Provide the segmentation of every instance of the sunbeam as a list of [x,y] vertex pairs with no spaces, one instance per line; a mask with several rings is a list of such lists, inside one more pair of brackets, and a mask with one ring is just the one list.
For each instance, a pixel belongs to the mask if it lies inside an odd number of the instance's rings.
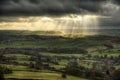
[[[39,16],[23,17],[19,18],[18,16],[17,21],[5,22],[0,22],[0,29],[3,30],[3,29],[6,30],[6,29],[9,30],[23,30],[38,31],[59,31],[66,34],[82,34],[86,35],[90,33],[90,29],[99,29],[99,18],[103,17],[102,16],[94,15],[81,15],[69,14],[71,15],[60,16],[54,17],[56,16]],[[13,19],[15,17],[9,17]],[[93,33],[96,34],[98,33]]]

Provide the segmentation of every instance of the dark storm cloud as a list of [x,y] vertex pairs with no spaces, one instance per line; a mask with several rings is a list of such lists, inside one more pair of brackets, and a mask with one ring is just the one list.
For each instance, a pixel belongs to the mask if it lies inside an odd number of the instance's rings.
[[[12,16],[16,16],[21,15],[19,16],[29,15],[27,16],[32,15],[61,15],[74,13],[77,14],[94,14],[99,15],[110,16],[110,18],[102,19],[100,19],[100,25],[103,26],[120,26],[120,0],[0,0],[0,16],[8,16],[6,15]],[[13,21],[15,20],[1,18],[0,21]]]
[[[113,28],[117,28],[120,29],[120,0],[108,0],[107,2],[102,4],[102,8],[103,10],[102,14],[105,14],[103,15],[110,17],[108,18],[104,18],[99,21],[100,23],[101,29],[104,25],[105,28],[105,26],[109,26],[109,29]],[[112,26],[112,27],[111,28],[111,26]]]
[[1,15],[47,15],[45,14],[50,15],[59,15],[71,13],[86,13],[90,12],[92,13],[96,13],[100,11],[101,11],[101,2],[105,1],[107,0],[0,0],[0,7]]

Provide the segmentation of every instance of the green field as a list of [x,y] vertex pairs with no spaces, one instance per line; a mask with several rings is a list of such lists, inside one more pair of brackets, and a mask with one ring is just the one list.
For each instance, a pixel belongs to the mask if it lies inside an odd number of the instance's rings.
[[[0,40],[0,54],[7,58],[8,63],[1,63],[2,66],[6,66],[11,69],[12,69],[13,73],[9,74],[5,74],[5,78],[12,78],[27,79],[31,79],[50,80],[89,80],[87,79],[81,78],[80,76],[76,76],[68,74],[66,79],[60,77],[62,73],[59,71],[65,68],[67,64],[73,61],[77,61],[79,63],[77,64],[83,66],[86,68],[91,69],[93,66],[93,64],[98,62],[98,64],[103,62],[106,60],[110,60],[108,59],[112,56],[114,58],[113,61],[116,57],[120,56],[120,41],[119,43],[120,37],[118,36],[96,36],[98,35],[92,36],[82,36],[84,37],[76,36],[69,37],[63,36],[52,36],[34,35],[0,35],[2,36]],[[56,71],[48,70],[47,69],[41,70],[37,70],[29,67],[29,65],[31,62],[35,64],[37,61],[41,61],[40,60],[44,61],[41,63],[46,64],[47,64],[51,67],[56,69]],[[120,66],[119,61],[112,66],[116,68],[116,69],[120,68]],[[87,52],[88,53],[76,52],[70,52],[73,50],[83,50]],[[105,56],[107,55],[107,59],[105,58],[100,58]],[[59,50],[58,52],[54,52],[57,50]],[[57,63],[54,62],[56,61]]]
[[6,73],[5,78],[10,78],[25,79],[33,79],[37,80],[35,79],[42,80],[40,79],[45,80],[89,80],[87,79],[82,78],[71,76],[72,75],[67,75],[67,78],[66,79],[62,78],[61,77],[61,73],[56,72],[47,70],[40,70],[40,71],[28,69],[29,68],[25,66],[21,66],[17,65],[19,66],[14,65],[10,65],[0,64],[1,65],[7,66],[8,67],[12,69],[13,70],[14,70],[12,74],[7,74]]
[[67,79],[61,78],[61,74],[60,73],[52,72],[44,72],[46,71],[40,72],[36,72],[22,71],[14,71],[13,74],[7,75],[4,76],[7,78],[13,78],[26,79],[38,79],[42,80],[40,79],[45,80],[88,80],[86,79],[72,76],[69,76],[68,74]]

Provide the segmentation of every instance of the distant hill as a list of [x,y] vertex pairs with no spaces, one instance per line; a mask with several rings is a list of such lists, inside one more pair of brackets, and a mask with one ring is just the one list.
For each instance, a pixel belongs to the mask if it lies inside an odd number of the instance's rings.
[[86,32],[79,30],[75,30],[73,31],[68,29],[68,30],[65,31],[67,32],[62,32],[62,30],[60,31],[35,31],[21,30],[0,30],[0,35],[44,35],[53,36],[57,36],[72,35],[79,35],[77,36],[82,35],[114,35],[119,36],[120,34],[120,29],[88,29],[87,32]]
[[52,36],[52,35],[54,36],[59,35],[57,36],[63,35],[63,33],[59,31],[34,31],[20,30],[0,30],[0,35],[48,35]]

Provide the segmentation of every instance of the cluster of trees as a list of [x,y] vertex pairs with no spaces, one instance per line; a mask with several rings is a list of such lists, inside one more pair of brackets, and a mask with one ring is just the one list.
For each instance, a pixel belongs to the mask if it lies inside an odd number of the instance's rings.
[[[36,56],[32,56],[30,60],[31,61],[28,66],[30,67],[28,68],[31,68],[39,70],[47,69],[48,70],[57,70],[55,68],[50,66],[49,64],[52,63],[53,64],[57,64],[58,65],[59,64],[57,60],[54,58],[46,57],[42,57],[42,55],[38,54]],[[32,62],[33,61],[35,62]]]
[[[106,68],[101,70],[97,69],[94,65],[93,68],[87,68],[78,64],[78,63],[74,61],[75,62],[72,62],[68,63],[65,69],[65,73],[68,74],[80,77],[84,77],[92,80],[120,80],[120,75],[119,77],[120,73],[120,69],[116,69],[114,68],[110,69]],[[103,67],[101,66],[99,65],[99,67]]]
[[36,54],[38,54],[40,52],[49,52],[58,54],[59,53],[65,53],[63,54],[67,53],[71,53],[70,54],[74,53],[79,54],[86,54],[89,52],[87,50],[79,48],[59,48],[55,47],[57,48],[8,48],[0,49],[0,53],[5,54],[13,53],[18,54],[19,53],[23,54],[36,56]]
[[120,69],[118,69],[114,71],[113,75],[113,79],[116,80],[120,80]]
[[50,70],[54,68],[52,67],[50,67],[50,65],[46,63],[46,64],[38,61],[34,63],[32,62],[29,63],[29,68],[35,69],[38,70],[43,70],[45,69]]
[[6,61],[6,57],[4,56],[2,55],[4,54],[0,54],[0,61],[1,63]]
[[4,73],[4,74],[8,74],[12,73],[12,70],[9,68],[5,66],[1,66],[0,64],[0,71]]
[[49,49],[48,52],[57,53],[75,53],[79,54],[77,53],[82,54],[87,54],[89,52],[87,50],[79,48],[71,48],[73,49],[69,48],[51,48],[53,49]]
[[0,68],[0,80],[6,80],[4,78],[4,74],[2,70]]

